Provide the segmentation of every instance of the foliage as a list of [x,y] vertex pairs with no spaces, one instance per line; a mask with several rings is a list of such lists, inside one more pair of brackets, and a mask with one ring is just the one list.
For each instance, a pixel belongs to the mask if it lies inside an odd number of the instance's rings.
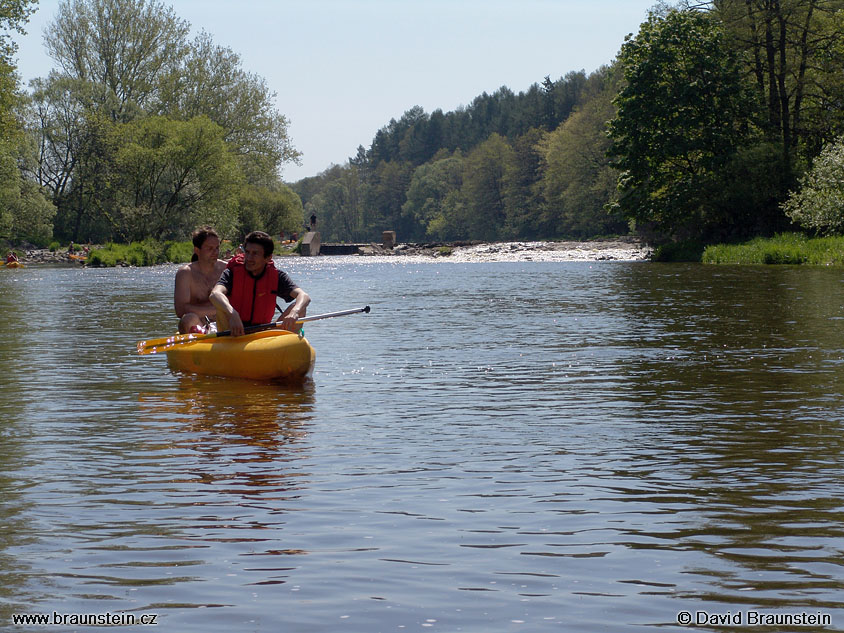
[[233,229],[236,212],[236,193],[240,175],[223,139],[223,130],[203,115],[185,122],[169,120],[163,117],[149,117],[120,126],[116,131],[121,136],[115,162],[115,182],[122,201],[114,211],[113,224],[120,235],[137,240],[145,236],[161,239],[187,234],[195,226],[209,223],[226,235]]
[[493,133],[489,138],[471,151],[465,159],[462,191],[466,204],[466,226],[468,234],[477,239],[492,241],[499,239],[506,220],[505,199],[505,167],[512,159],[512,149],[501,135]]
[[144,0],[66,0],[59,5],[55,19],[45,30],[45,43],[48,54],[59,64],[62,76],[99,86],[97,106],[105,108],[114,121],[129,121],[143,110],[157,91],[160,77],[170,71],[184,56],[189,25],[176,16],[172,8],[160,3]]
[[593,79],[596,84],[594,97],[580,107],[558,128],[541,139],[539,145],[543,161],[542,177],[539,183],[546,203],[539,221],[549,234],[581,238],[610,233],[624,233],[627,228],[625,221],[605,213],[596,212],[615,199],[616,175],[607,155],[610,144],[606,131],[606,122],[615,116],[616,109],[612,101],[619,88],[619,72],[606,67]]
[[166,262],[177,263],[185,263],[190,262],[194,253],[194,247],[191,241],[187,241],[183,242],[179,241],[169,241],[165,243],[165,258]]
[[812,167],[800,181],[800,189],[792,193],[783,206],[787,215],[793,220],[806,228],[823,234],[844,233],[844,135],[837,140],[824,148]]
[[[263,79],[245,72],[236,53],[215,45],[206,33],[188,43],[189,24],[177,17],[173,9],[153,0],[65,0],[45,32],[45,45],[59,67],[33,83],[30,103],[23,115],[29,132],[26,157],[21,163],[25,176],[47,190],[57,210],[53,228],[58,238],[87,241],[183,238],[198,224],[211,223],[224,234],[241,231],[254,214],[254,204],[268,204],[255,219],[268,228],[292,223],[288,216],[300,206],[294,194],[280,183],[279,168],[299,156],[288,140],[286,119],[273,107],[274,97]],[[243,183],[250,183],[251,190],[241,193]],[[238,214],[243,200],[243,218]]]
[[28,21],[30,16],[36,9],[39,0],[3,0],[0,4],[0,37],[0,63],[7,66],[12,66],[14,55],[17,50],[17,45],[12,38],[9,31],[15,31],[20,34],[25,34],[24,26]]
[[725,164],[748,136],[747,125],[752,105],[741,75],[737,56],[726,48],[722,31],[708,15],[692,11],[671,10],[663,18],[652,13],[635,38],[629,38],[622,47],[619,57],[627,84],[616,98],[618,113],[610,125],[611,153],[621,174],[619,178],[620,195],[616,207],[626,217],[639,223],[650,223],[667,237],[678,238],[717,232],[731,221],[710,203],[712,193],[722,188],[726,178]]
[[407,236],[408,240],[441,239],[452,239],[457,223],[453,201],[453,194],[461,189],[464,164],[462,154],[458,151],[453,156],[421,165],[414,172],[407,193],[407,199],[402,208],[402,213],[407,219],[410,226],[419,227],[419,231]]
[[770,238],[757,238],[741,244],[722,244],[706,247],[702,257],[702,262],[712,264],[802,264],[816,266],[844,266],[844,237],[838,236],[834,237],[810,238],[800,233],[783,233]]
[[252,184],[271,187],[276,183],[278,170],[284,163],[298,161],[300,155],[289,140],[287,119],[276,110],[274,104],[276,95],[268,89],[264,78],[243,71],[240,57],[230,49],[215,44],[207,33],[201,33],[189,46],[189,51],[181,65],[171,70],[167,76],[162,78],[157,103],[153,110],[168,117],[186,120],[203,114],[225,130],[224,139],[238,159],[247,181]]
[[243,237],[252,230],[262,230],[274,236],[278,236],[283,232],[287,234],[298,232],[304,224],[304,213],[300,199],[288,186],[280,185],[275,190],[251,185],[247,185],[241,189],[239,199],[239,224],[237,232],[237,237]]
[[706,245],[697,240],[692,239],[679,242],[671,242],[661,245],[656,248],[651,256],[651,261],[658,262],[700,262]]
[[835,0],[719,0],[710,3],[713,14],[725,28],[729,46],[741,54],[760,108],[759,122],[768,140],[780,146],[786,165],[793,165],[797,152],[807,159],[816,154],[822,145],[841,132],[842,114],[840,107],[831,105],[841,102],[844,92],[840,70],[844,61],[841,34],[844,23],[844,1]]
[[97,267],[132,266],[148,266],[170,262],[175,263],[185,263],[190,261],[193,254],[193,246],[191,242],[160,241],[148,239],[142,241],[125,244],[109,243],[100,248],[92,249],[88,255],[87,265]]

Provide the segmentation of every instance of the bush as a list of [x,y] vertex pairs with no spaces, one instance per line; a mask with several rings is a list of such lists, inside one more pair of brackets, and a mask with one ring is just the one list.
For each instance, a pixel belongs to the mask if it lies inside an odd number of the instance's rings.
[[92,250],[89,254],[87,262],[89,266],[110,267],[121,265],[140,266],[149,266],[164,263],[171,261],[170,257],[176,243],[163,243],[148,239],[141,242],[133,242],[127,245],[111,243],[107,244],[102,248]]
[[185,242],[169,242],[165,243],[165,254],[167,262],[178,263],[185,263],[190,262],[193,255],[193,244],[189,241]]
[[813,167],[800,181],[800,190],[792,193],[783,206],[784,211],[791,219],[807,229],[827,234],[844,232],[844,137],[839,137],[836,142],[825,147],[815,161]]

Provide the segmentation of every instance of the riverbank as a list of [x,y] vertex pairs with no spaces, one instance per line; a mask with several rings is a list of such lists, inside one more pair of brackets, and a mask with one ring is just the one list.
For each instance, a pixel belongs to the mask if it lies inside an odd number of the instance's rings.
[[[390,251],[376,244],[361,247],[359,257],[373,257],[435,259],[460,263],[473,262],[520,261],[644,261],[650,258],[651,249],[632,238],[613,239],[581,242],[575,241],[551,242],[456,242],[446,243],[400,244]],[[142,248],[138,244],[112,247],[93,246],[88,261],[72,257],[67,251],[51,251],[47,249],[19,250],[20,259],[28,264],[88,264],[98,266],[139,266],[188,261],[188,251],[183,248],[158,249]],[[276,255],[287,256],[293,254],[280,248]],[[154,249],[162,252],[152,253]]]

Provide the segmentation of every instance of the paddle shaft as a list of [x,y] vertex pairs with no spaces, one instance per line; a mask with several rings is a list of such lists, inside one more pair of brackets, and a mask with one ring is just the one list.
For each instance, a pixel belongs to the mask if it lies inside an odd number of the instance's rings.
[[[360,313],[366,313],[370,312],[370,307],[366,306],[361,308],[335,312],[301,318],[296,321],[296,325],[308,322]],[[244,334],[248,334],[281,327],[282,323],[279,321],[249,326],[244,327]],[[231,330],[226,330],[209,336],[223,337],[231,335]]]
[[[139,355],[152,354],[170,349],[176,346],[213,338],[231,336],[231,329],[219,332],[204,335],[190,334],[184,334],[139,342],[137,346]],[[370,313],[370,306],[361,308],[305,317],[296,321],[297,324],[359,313]],[[244,327],[244,335],[281,327],[281,323],[277,322],[261,324]]]

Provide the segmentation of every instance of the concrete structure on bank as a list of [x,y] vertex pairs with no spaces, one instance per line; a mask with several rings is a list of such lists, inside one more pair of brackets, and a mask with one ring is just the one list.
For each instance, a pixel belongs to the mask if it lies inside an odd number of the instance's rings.
[[302,240],[300,254],[303,256],[316,256],[320,254],[320,236],[318,232],[312,231],[307,233],[306,233]]

